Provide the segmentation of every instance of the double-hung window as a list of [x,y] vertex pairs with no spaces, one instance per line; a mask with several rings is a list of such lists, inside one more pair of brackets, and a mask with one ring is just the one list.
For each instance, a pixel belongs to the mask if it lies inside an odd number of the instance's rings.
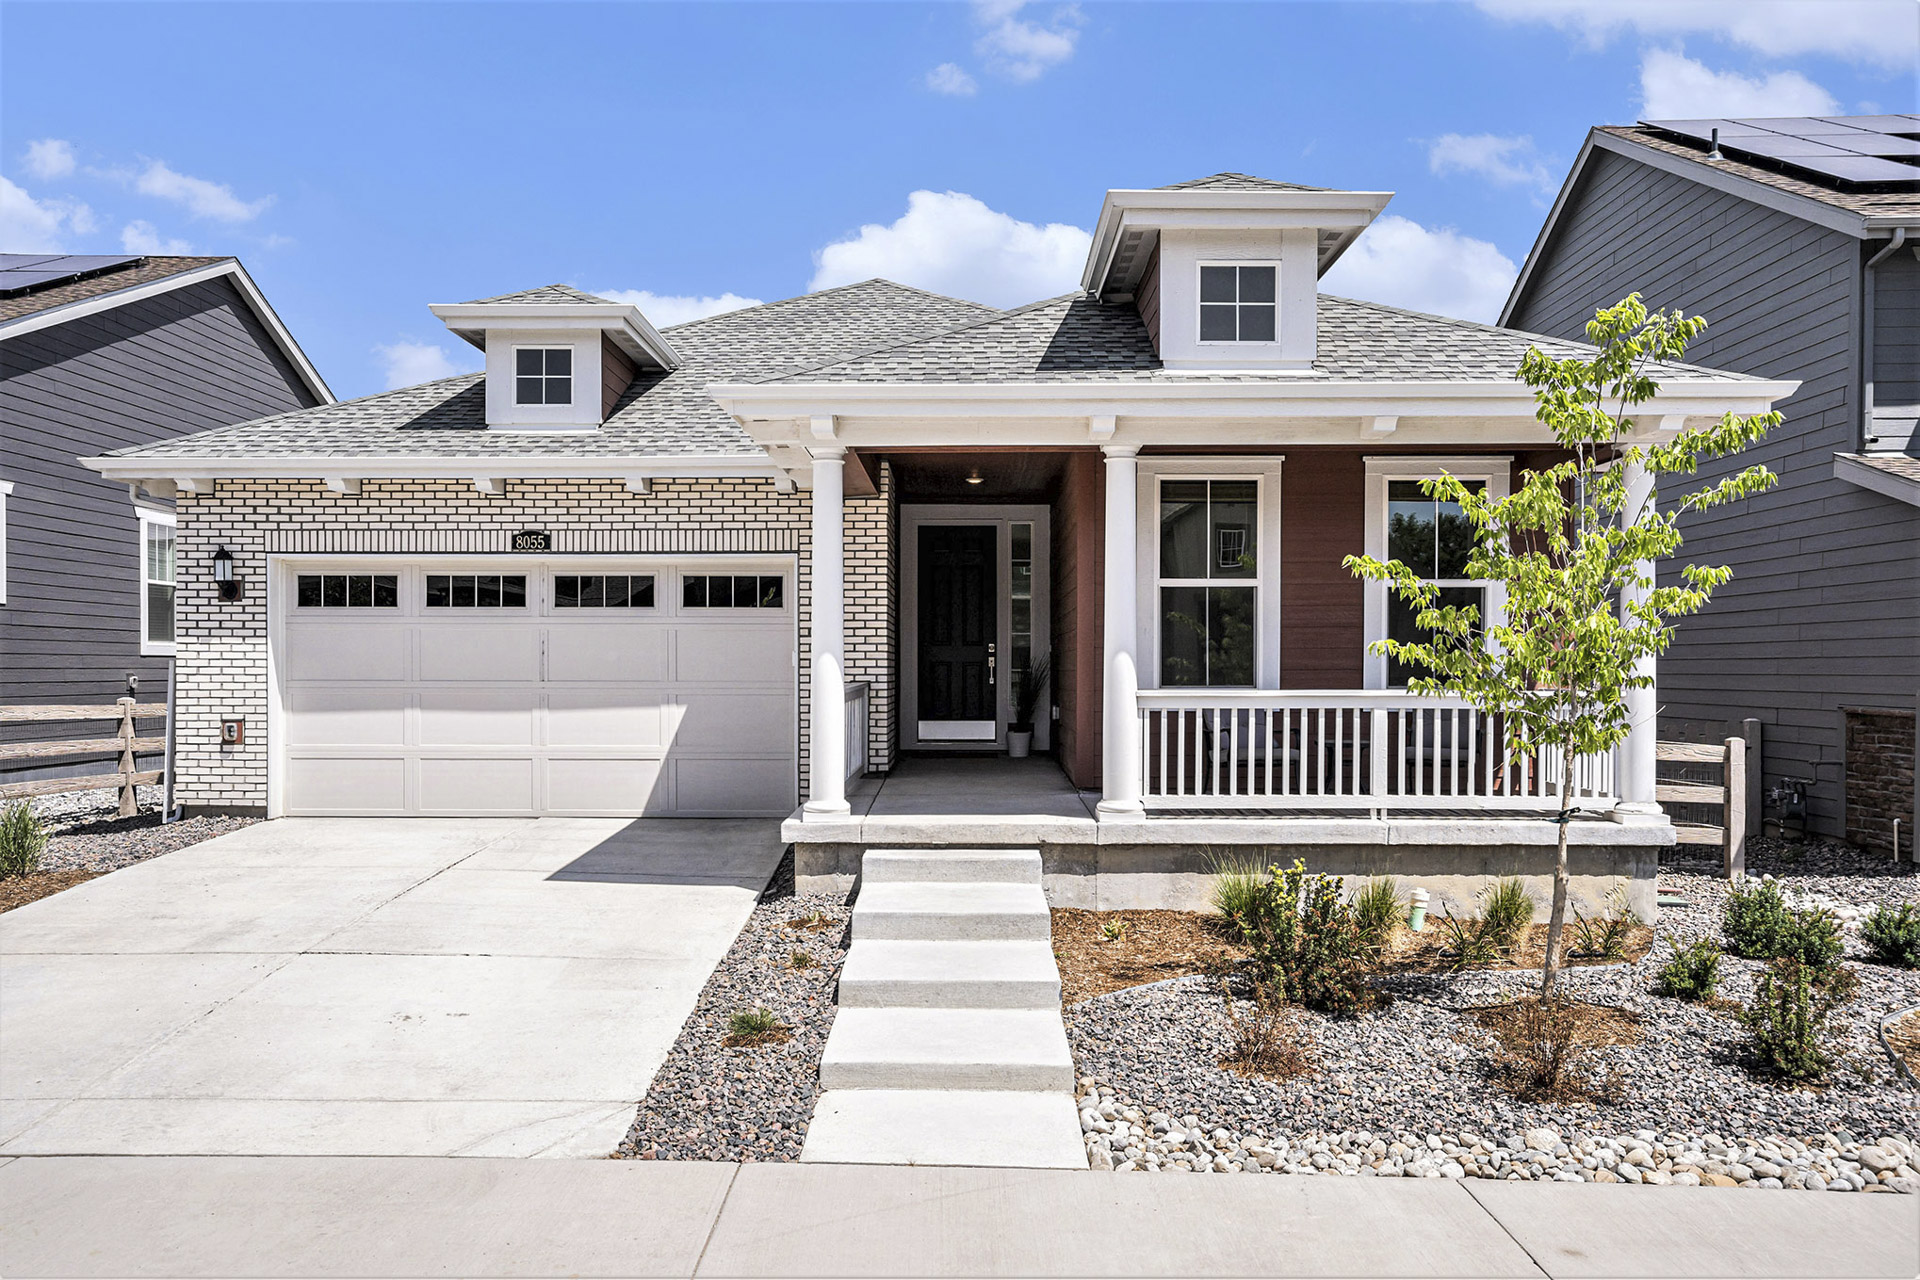
[[176,549],[174,515],[144,510],[140,513],[141,615],[141,654],[156,656],[171,655],[175,650]]
[[515,404],[520,405],[570,405],[573,401],[573,351],[571,347],[520,347],[515,349]]
[[1277,339],[1277,264],[1201,264],[1200,270],[1200,341],[1207,343],[1274,343]]
[[1259,484],[1256,480],[1164,477],[1159,480],[1157,609],[1160,635],[1160,684],[1164,687],[1250,687],[1256,684],[1259,605]]
[[[1421,580],[1439,587],[1437,607],[1475,606],[1484,627],[1488,614],[1488,592],[1485,583],[1468,577],[1466,567],[1474,546],[1474,528],[1457,504],[1427,496],[1419,480],[1388,480],[1386,502],[1387,521],[1386,540],[1388,555],[1409,567]],[[1386,635],[1401,642],[1421,642],[1430,634],[1416,623],[1417,610],[1389,590],[1386,609]],[[1387,660],[1387,685],[1404,688],[1410,676],[1424,674],[1393,658]],[[1470,491],[1485,491],[1485,481],[1463,481]]]

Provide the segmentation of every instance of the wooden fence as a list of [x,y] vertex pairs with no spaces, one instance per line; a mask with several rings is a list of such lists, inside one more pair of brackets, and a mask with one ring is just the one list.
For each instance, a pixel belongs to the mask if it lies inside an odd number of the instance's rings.
[[1720,825],[1675,822],[1679,844],[1719,846],[1723,853],[1723,872],[1729,880],[1744,876],[1744,846],[1748,808],[1746,772],[1747,740],[1733,736],[1721,743],[1659,742],[1656,759],[1702,771],[1718,765],[1721,779],[1715,783],[1663,779],[1656,782],[1656,801],[1663,805],[1686,805],[1719,808],[1721,815]]
[[24,782],[0,784],[0,801],[113,787],[119,790],[119,815],[125,817],[137,813],[136,786],[161,783],[163,771],[136,771],[135,755],[165,750],[165,736],[136,737],[135,720],[165,718],[166,704],[137,704],[133,698],[120,698],[111,706],[77,705],[36,705],[0,707],[0,724],[25,723],[119,721],[116,736],[0,744],[0,765],[24,760],[115,756],[118,766],[110,772]]

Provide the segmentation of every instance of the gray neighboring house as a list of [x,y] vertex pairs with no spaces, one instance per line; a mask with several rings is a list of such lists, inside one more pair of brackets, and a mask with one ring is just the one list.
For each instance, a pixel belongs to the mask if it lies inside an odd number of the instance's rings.
[[[78,464],[77,457],[160,441],[273,413],[334,403],[331,393],[236,258],[218,257],[0,254],[0,705],[63,703],[106,704],[125,692],[128,675],[139,676],[142,701],[163,699],[173,647],[173,502],[108,481]],[[0,723],[0,742],[60,740],[109,734],[105,725]],[[0,780],[97,772],[101,762],[53,758],[0,770]]]
[[[1500,323],[1517,329],[1575,338],[1596,309],[1638,290],[1648,305],[1705,314],[1711,327],[1686,353],[1702,364],[1801,384],[1781,406],[1786,419],[1757,450],[1703,472],[1705,480],[1752,459],[1766,463],[1781,479],[1767,495],[1685,521],[1687,559],[1731,565],[1736,575],[1704,613],[1684,624],[1659,669],[1663,736],[1710,737],[1748,716],[1763,721],[1764,775],[1770,789],[1793,777],[1814,779],[1807,805],[1812,830],[1889,851],[1897,818],[1906,850],[1915,824],[1914,723],[1920,676],[1920,371],[1920,170],[1859,164],[1818,139],[1856,140],[1861,129],[1884,137],[1891,151],[1920,152],[1920,115],[1817,120],[1671,121],[1592,130],[1513,289]],[[1873,182],[1848,181],[1845,172],[1876,175]]]

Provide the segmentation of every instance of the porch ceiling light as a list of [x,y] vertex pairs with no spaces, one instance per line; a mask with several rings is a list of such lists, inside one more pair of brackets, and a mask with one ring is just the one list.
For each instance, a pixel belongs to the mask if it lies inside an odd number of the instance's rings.
[[966,479],[966,483],[973,485],[978,485],[984,482],[979,472],[979,469],[976,467],[971,470],[969,475]]

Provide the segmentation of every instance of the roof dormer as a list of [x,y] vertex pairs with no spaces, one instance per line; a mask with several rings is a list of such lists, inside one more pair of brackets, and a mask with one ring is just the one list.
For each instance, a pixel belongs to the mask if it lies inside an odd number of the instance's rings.
[[1316,351],[1316,281],[1388,203],[1392,193],[1336,191],[1225,173],[1163,188],[1108,191],[1083,276],[1083,288],[1105,301],[1135,301],[1167,369],[1257,371],[1311,368]]
[[462,304],[438,304],[429,308],[453,333],[486,352],[486,420],[490,429],[557,430],[593,428],[604,421],[634,378],[643,370],[670,370],[679,366],[679,357],[636,307],[599,298],[559,284]]

